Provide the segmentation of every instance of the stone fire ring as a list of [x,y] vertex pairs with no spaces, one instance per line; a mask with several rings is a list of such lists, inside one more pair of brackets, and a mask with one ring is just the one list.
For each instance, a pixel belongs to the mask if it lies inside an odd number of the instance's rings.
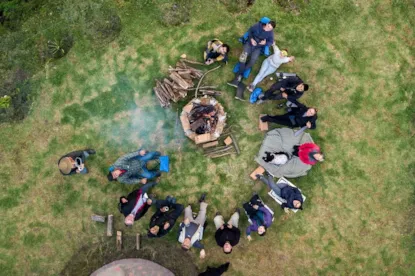
[[[183,109],[180,118],[185,135],[192,140],[197,144],[199,144],[217,140],[223,131],[226,124],[226,114],[223,107],[215,98],[209,96],[205,96],[200,98],[196,98],[190,101]],[[189,118],[189,114],[193,108],[194,104],[200,104],[204,106],[210,105],[214,106],[217,112],[218,116],[218,120],[215,131],[214,133],[207,133],[198,135],[193,131],[191,130],[190,125]]]
[[139,276],[143,275],[150,276],[175,276],[172,272],[156,263],[143,259],[136,258],[134,259],[124,259],[115,261],[102,267],[91,274],[91,276]]

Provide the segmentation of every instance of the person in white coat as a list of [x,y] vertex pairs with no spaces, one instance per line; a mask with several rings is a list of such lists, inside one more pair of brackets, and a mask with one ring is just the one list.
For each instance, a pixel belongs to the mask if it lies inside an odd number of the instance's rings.
[[248,90],[252,92],[255,88],[258,83],[262,81],[265,77],[275,72],[281,65],[285,63],[291,62],[296,58],[293,56],[288,57],[288,53],[287,50],[280,50],[276,44],[275,45],[275,41],[272,45],[273,47],[274,54],[265,59],[262,64],[259,72],[252,83],[248,86]]

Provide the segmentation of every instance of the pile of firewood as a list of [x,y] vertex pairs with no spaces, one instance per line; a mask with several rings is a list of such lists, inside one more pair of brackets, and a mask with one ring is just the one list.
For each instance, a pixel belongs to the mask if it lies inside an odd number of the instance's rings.
[[[192,61],[182,60],[177,62],[175,68],[170,66],[168,70],[170,74],[169,78],[165,78],[162,80],[156,80],[156,85],[153,89],[162,107],[169,107],[171,102],[171,101],[175,102],[186,97],[188,92],[196,89],[193,80],[200,79],[203,75],[203,71],[199,69],[193,68],[184,62],[190,62]],[[207,95],[214,96],[220,96],[222,92],[214,90],[217,87],[211,86],[201,86],[198,90],[197,96]]]

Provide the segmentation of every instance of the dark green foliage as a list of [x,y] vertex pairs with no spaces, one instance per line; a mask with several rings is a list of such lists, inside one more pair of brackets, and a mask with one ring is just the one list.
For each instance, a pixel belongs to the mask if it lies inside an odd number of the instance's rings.
[[252,5],[255,1],[256,0],[220,0],[220,2],[226,6],[226,8],[229,12],[236,13],[242,12],[246,10],[248,6]]
[[78,126],[88,119],[90,115],[78,104],[72,104],[72,105],[65,107],[62,113],[63,113],[63,118],[62,116],[61,123],[64,124],[71,124],[75,126]]
[[161,5],[161,21],[164,25],[169,26],[175,26],[184,23],[188,22],[190,19],[191,0],[178,0],[180,1],[170,2]]
[[276,4],[283,8],[286,11],[292,12],[296,14],[300,12],[302,9],[306,7],[306,5],[311,1],[307,0],[273,0],[275,3]]

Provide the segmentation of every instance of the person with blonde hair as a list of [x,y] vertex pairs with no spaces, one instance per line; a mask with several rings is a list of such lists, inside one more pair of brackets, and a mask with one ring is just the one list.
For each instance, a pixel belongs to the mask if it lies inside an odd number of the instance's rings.
[[59,159],[58,164],[59,169],[62,175],[85,174],[89,173],[88,172],[87,168],[85,166],[85,162],[87,158],[91,155],[96,153],[95,150],[91,149],[85,149],[87,150],[74,151],[63,156]]

